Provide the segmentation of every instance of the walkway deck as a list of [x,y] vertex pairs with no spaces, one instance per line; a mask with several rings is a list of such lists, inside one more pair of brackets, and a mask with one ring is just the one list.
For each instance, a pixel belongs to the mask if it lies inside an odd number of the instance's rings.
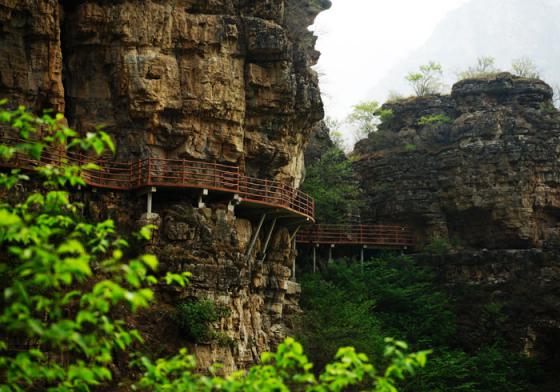
[[[312,197],[282,182],[249,177],[241,174],[238,166],[182,159],[164,159],[151,157],[130,162],[119,162],[91,157],[83,154],[50,148],[44,150],[39,160],[31,159],[27,155],[19,154],[8,162],[0,161],[0,166],[28,169],[47,164],[59,165],[95,163],[99,170],[85,170],[83,174],[84,182],[93,187],[126,191],[152,187],[165,188],[191,188],[206,189],[238,195],[243,203],[266,207],[272,207],[286,211],[290,214],[314,222],[314,201]],[[18,142],[11,139],[0,139],[1,143],[13,145]]]
[[[277,215],[314,222],[315,205],[312,197],[282,182],[249,177],[242,174],[238,166],[183,159],[166,159],[150,157],[130,162],[119,162],[91,157],[83,154],[51,148],[46,148],[38,161],[20,153],[8,162],[0,160],[0,167],[32,169],[40,165],[50,164],[57,166],[93,163],[100,168],[84,170],[83,174],[84,182],[93,187],[125,191],[138,190],[155,187],[160,188],[183,188],[206,189],[238,196],[243,204],[249,208],[268,212],[275,211]],[[310,225],[301,228],[295,240],[301,244],[356,245],[374,248],[403,249],[414,245],[413,233],[405,226],[389,225]],[[0,143],[14,145],[18,140],[0,138]]]
[[303,228],[297,234],[296,241],[301,244],[326,245],[355,245],[366,246],[370,248],[393,249],[401,249],[412,248],[415,242],[413,233],[410,229],[404,226],[394,225],[315,225]]

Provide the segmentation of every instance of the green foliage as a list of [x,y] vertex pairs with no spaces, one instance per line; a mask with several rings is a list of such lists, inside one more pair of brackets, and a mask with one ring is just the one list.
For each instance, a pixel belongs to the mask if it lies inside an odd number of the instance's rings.
[[[157,282],[152,273],[157,267],[157,259],[147,254],[128,261],[124,256],[128,243],[116,233],[114,222],[110,220],[97,223],[86,223],[80,215],[81,205],[72,201],[68,189],[84,183],[80,175],[83,169],[90,166],[74,166],[62,159],[62,166],[45,165],[35,170],[43,185],[42,190],[29,193],[24,200],[10,201],[8,197],[0,203],[0,280],[4,287],[0,317],[0,329],[5,340],[1,342],[0,370],[4,384],[0,385],[1,391],[24,391],[44,384],[46,390],[60,391],[87,390],[112,378],[110,367],[114,351],[123,351],[142,338],[137,331],[127,329],[124,320],[110,318],[114,308],[125,305],[134,310],[148,306],[153,297],[153,291],[147,287]],[[115,149],[106,133],[87,134],[84,139],[65,126],[61,115],[36,117],[27,112],[23,106],[11,111],[5,110],[0,113],[0,120],[24,141],[14,146],[2,145],[2,159],[9,159],[17,153],[36,160],[46,147],[65,146],[69,149],[92,150],[98,155],[108,148]],[[16,170],[0,173],[0,186],[6,193],[17,184],[22,185],[29,183],[30,178]],[[13,347],[13,339],[24,339],[28,343],[21,347]],[[31,140],[40,127],[43,135],[41,140]]]
[[384,109],[382,108],[377,111],[377,114],[382,124],[383,123],[387,123],[391,121],[394,117],[394,113],[393,110],[389,109]]
[[417,147],[415,144],[414,144],[409,143],[405,144],[405,150],[409,152],[414,151],[418,148]]
[[208,391],[214,390],[237,391],[290,391],[331,392],[347,390],[358,387],[364,391],[387,392],[396,392],[396,383],[402,380],[408,375],[412,375],[426,364],[428,352],[407,353],[409,347],[404,343],[387,339],[384,355],[388,364],[384,373],[380,374],[370,362],[365,354],[357,353],[354,348],[347,347],[339,349],[333,362],[328,364],[320,375],[316,376],[312,371],[313,367],[303,352],[302,346],[289,337],[278,348],[276,353],[264,353],[261,358],[261,364],[252,367],[247,371],[239,371],[225,377],[207,376],[194,373],[195,361],[184,349],[176,356],[170,359],[153,362],[146,358],[142,358],[141,365],[145,370],[144,375],[138,383],[136,389],[155,391],[189,391],[193,390]]
[[366,101],[353,106],[351,114],[348,116],[346,121],[354,127],[354,142],[358,142],[360,140],[365,138],[369,135],[376,131],[380,121],[378,111],[380,107],[378,101]]
[[540,79],[540,73],[535,63],[529,58],[526,57],[522,57],[514,60],[511,65],[513,74],[520,77],[527,78],[536,79]]
[[420,66],[419,71],[409,73],[405,78],[409,83],[418,97],[438,94],[442,92],[443,88],[443,69],[440,63],[431,61],[427,64]]
[[459,79],[461,80],[465,79],[480,78],[486,78],[494,75],[500,72],[496,67],[495,64],[496,61],[494,57],[488,56],[484,56],[477,59],[477,64],[468,68],[467,70],[459,74]]
[[391,109],[382,108],[377,101],[366,101],[354,106],[352,112],[345,121],[354,127],[354,143],[373,135],[381,130],[380,126],[389,122],[395,116]]
[[[498,340],[492,345],[470,353],[457,347],[456,311],[452,299],[437,288],[434,275],[429,269],[418,266],[408,258],[386,256],[366,263],[362,271],[361,267],[340,262],[334,263],[319,275],[304,276],[302,283],[302,305],[304,312],[298,337],[306,344],[311,360],[321,366],[338,344],[352,344],[373,358],[377,358],[376,367],[383,368],[386,364],[378,354],[382,347],[382,336],[397,336],[411,342],[412,347],[430,347],[434,350],[426,367],[418,371],[417,375],[408,379],[399,385],[399,390],[413,392],[424,391],[499,392],[528,390],[529,382],[537,373],[534,363],[509,352],[500,346]],[[501,319],[500,305],[489,305],[486,318]]]
[[193,300],[184,302],[178,304],[173,318],[185,336],[197,343],[201,343],[208,342],[214,339],[225,342],[226,338],[213,331],[212,324],[229,315],[229,309],[222,307],[216,306],[212,300]]
[[316,216],[317,222],[332,223],[343,223],[352,212],[358,210],[362,204],[361,199],[361,191],[354,177],[351,161],[347,159],[343,152],[336,148],[332,148],[323,155],[320,160],[314,163],[307,168],[306,178],[302,186],[302,190],[308,193],[315,198]]
[[436,114],[438,115],[434,115],[422,116],[418,122],[418,125],[423,126],[431,124],[448,124],[453,122],[453,120],[449,117],[443,114]]
[[406,99],[402,94],[396,91],[392,90],[390,91],[389,92],[386,101],[386,103],[396,103],[405,99]]
[[424,246],[424,251],[436,255],[440,255],[440,256],[448,254],[452,249],[453,247],[450,241],[446,238],[441,236],[436,235],[432,236],[428,244]]
[[449,301],[446,296],[434,290],[430,284],[432,276],[428,271],[417,267],[408,258],[388,258],[384,260],[375,260],[365,264],[363,271],[359,265],[347,265],[343,262],[333,263],[320,275],[308,275],[303,277],[302,284],[303,293],[301,303],[304,313],[299,334],[300,340],[305,344],[314,363],[321,364],[331,355],[338,342],[350,342],[359,349],[374,358],[379,358],[384,336],[394,336],[415,341],[418,347],[424,347],[435,343],[429,336],[436,335],[438,339],[446,338],[454,333],[453,316],[446,308]]
[[497,347],[486,347],[473,354],[469,354],[461,350],[445,348],[437,350],[427,367],[418,372],[417,376],[412,379],[406,381],[403,390],[408,391],[437,391],[484,392],[488,391],[497,392],[520,392],[529,390],[529,380],[540,373],[534,362],[517,356]]

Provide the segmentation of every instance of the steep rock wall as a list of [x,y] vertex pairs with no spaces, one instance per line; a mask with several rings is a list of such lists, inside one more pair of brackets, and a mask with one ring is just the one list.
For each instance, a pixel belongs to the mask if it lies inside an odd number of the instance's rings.
[[493,77],[460,81],[454,86],[451,95],[410,98],[385,105],[394,114],[377,133],[358,143],[355,150],[355,167],[366,195],[368,206],[362,213],[363,220],[408,224],[414,229],[418,239],[417,252],[436,235],[451,242],[455,249],[447,255],[419,254],[414,257],[435,271],[442,286],[457,303],[459,327],[456,338],[459,346],[475,350],[497,338],[507,343],[512,350],[540,360],[550,372],[546,379],[556,380],[560,345],[560,303],[558,295],[560,227],[560,115],[551,102],[552,92],[549,86],[538,80],[517,78],[509,74],[500,74]]
[[[330,6],[329,0],[118,0],[0,0],[0,98],[8,98],[11,105],[25,104],[38,113],[46,108],[65,113],[70,126],[84,133],[101,124],[115,138],[118,150],[116,160],[128,160],[146,157],[181,158],[238,165],[249,176],[278,180],[297,187],[303,178],[305,146],[311,131],[323,114],[316,73],[310,68],[318,60],[314,36],[307,28],[320,11]],[[198,191],[172,192],[159,191],[155,194],[153,214],[146,215],[145,195],[89,189],[76,196],[84,199],[86,215],[95,218],[113,218],[126,233],[146,223],[158,224],[157,236],[147,249],[160,257],[163,270],[191,271],[194,277],[188,290],[170,291],[159,288],[157,307],[129,322],[147,333],[149,350],[171,352],[186,344],[198,355],[201,368],[215,361],[225,363],[227,372],[254,363],[262,352],[273,348],[290,330],[290,316],[298,313],[299,286],[290,281],[295,255],[290,238],[295,228],[290,221],[279,219],[265,256],[262,245],[272,221],[266,221],[249,258],[245,256],[261,212],[231,213],[226,196],[209,194],[204,207],[198,204]],[[233,339],[233,344],[206,343],[190,345],[172,321],[173,308],[179,301],[194,298],[207,298],[230,309],[230,315],[213,327]]]
[[[551,103],[552,92],[549,86],[540,81],[516,78],[508,74],[502,74],[490,79],[466,80],[455,85],[451,95],[414,98],[386,105],[395,115],[379,132],[356,145],[356,167],[368,196],[369,208],[364,211],[366,218],[377,221],[395,221],[410,224],[421,240],[437,235],[447,238],[456,238],[464,247],[483,248],[522,248],[556,246],[560,237],[560,116]],[[421,125],[419,120],[438,115],[444,120]]]

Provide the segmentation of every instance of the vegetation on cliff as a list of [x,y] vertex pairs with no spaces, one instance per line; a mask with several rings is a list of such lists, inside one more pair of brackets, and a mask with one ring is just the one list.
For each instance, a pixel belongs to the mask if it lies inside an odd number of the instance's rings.
[[[508,350],[497,335],[492,342],[470,351],[462,347],[458,338],[457,314],[455,300],[442,291],[435,282],[433,273],[429,269],[418,265],[408,258],[388,255],[366,263],[362,269],[359,264],[340,261],[329,265],[321,274],[304,276],[303,281],[302,307],[304,311],[300,326],[299,338],[307,348],[311,361],[323,367],[339,345],[350,344],[374,358],[380,358],[379,353],[382,349],[384,336],[391,336],[409,341],[413,347],[431,347],[434,351],[427,366],[414,377],[400,385],[400,391],[464,391],[497,392],[526,391],[540,375],[539,369],[530,361]],[[488,312],[487,317],[496,321],[500,316],[500,312]],[[377,361],[376,366],[384,366],[383,361]]]

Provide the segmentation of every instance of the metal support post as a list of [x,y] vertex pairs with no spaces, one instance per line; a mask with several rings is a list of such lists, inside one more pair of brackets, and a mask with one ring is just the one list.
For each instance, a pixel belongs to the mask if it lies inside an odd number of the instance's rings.
[[209,193],[208,189],[203,189],[199,196],[198,203],[198,209],[205,208],[206,205],[205,204],[203,201],[203,197],[208,195]]
[[267,249],[273,233],[277,220],[278,219],[274,219],[272,223],[266,238],[262,251],[262,257],[260,261],[260,263],[264,263],[267,253]]
[[292,248],[294,253],[292,269],[292,279],[295,283],[296,281],[296,256],[295,258],[296,250],[296,242],[295,233],[293,237],[292,244],[293,248]]
[[329,248],[328,257],[328,261],[330,264],[333,260],[332,255],[332,249],[336,246],[333,244],[331,244]]
[[248,248],[245,255],[246,262],[249,258],[256,242],[263,224],[266,217],[266,213],[263,213],[260,220],[256,230],[252,237]]
[[148,190],[147,195],[147,211],[146,209],[147,214],[151,214],[152,213],[153,201],[153,193],[157,192],[155,187],[152,187]]
[[361,270],[363,273],[364,267],[364,247],[363,244],[360,248],[360,258]]
[[313,245],[312,251],[313,257],[313,272],[315,275],[316,271],[316,245]]

